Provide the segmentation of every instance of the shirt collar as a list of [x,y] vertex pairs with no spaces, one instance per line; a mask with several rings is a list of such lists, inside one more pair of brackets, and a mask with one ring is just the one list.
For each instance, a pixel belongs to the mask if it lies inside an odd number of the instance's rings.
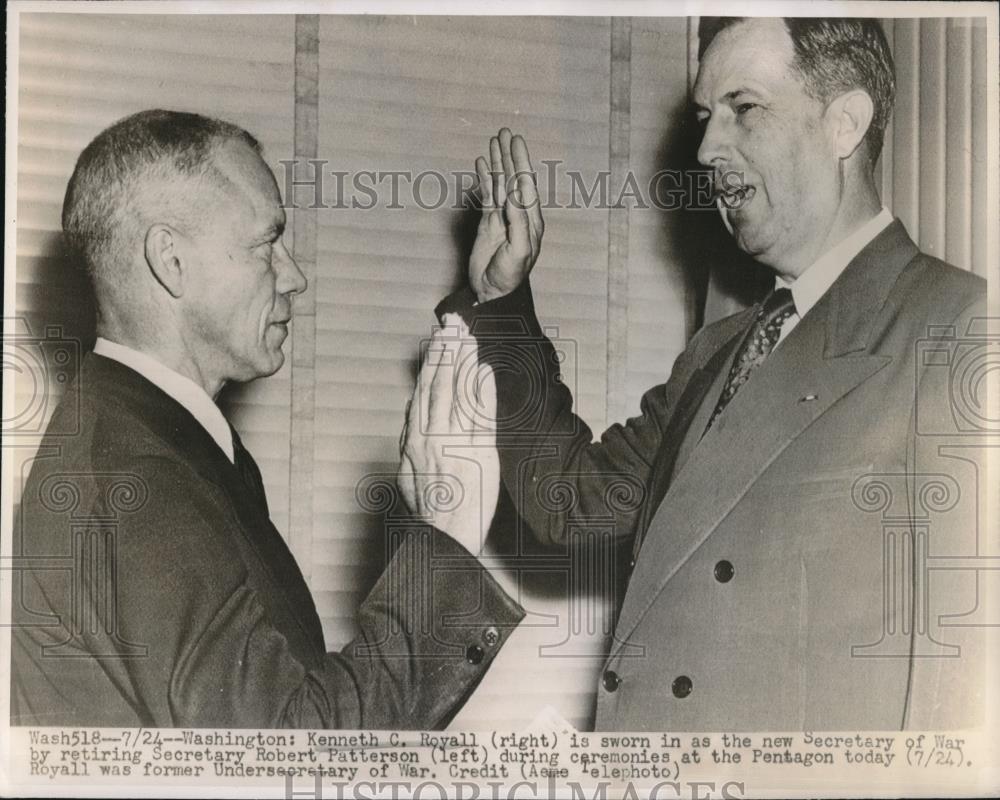
[[829,250],[793,281],[789,282],[778,276],[775,282],[779,288],[790,288],[795,304],[796,313],[801,319],[826,292],[852,260],[883,230],[893,221],[892,213],[884,206],[879,213],[854,231]]
[[233,463],[234,459],[233,435],[230,426],[222,413],[203,388],[190,379],[167,367],[152,357],[129,347],[98,337],[93,351],[100,356],[117,361],[141,375],[159,388],[184,407],[204,428]]

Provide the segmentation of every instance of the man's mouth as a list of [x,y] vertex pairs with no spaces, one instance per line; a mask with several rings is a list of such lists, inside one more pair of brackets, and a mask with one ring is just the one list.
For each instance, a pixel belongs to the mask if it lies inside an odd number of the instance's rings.
[[724,206],[727,210],[737,210],[743,207],[751,201],[755,194],[756,190],[754,186],[750,185],[745,186],[725,187],[716,188],[715,199]]

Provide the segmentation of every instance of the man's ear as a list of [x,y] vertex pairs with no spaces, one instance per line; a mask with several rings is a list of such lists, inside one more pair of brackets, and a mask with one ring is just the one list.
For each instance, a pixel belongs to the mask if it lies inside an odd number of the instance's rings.
[[150,269],[160,284],[175,298],[181,297],[184,292],[185,277],[181,254],[181,243],[179,233],[169,225],[157,222],[147,230],[144,242],[145,258]]
[[873,101],[868,93],[861,89],[852,89],[838,96],[828,105],[826,115],[836,156],[843,159],[849,158],[863,141],[872,121],[874,113]]

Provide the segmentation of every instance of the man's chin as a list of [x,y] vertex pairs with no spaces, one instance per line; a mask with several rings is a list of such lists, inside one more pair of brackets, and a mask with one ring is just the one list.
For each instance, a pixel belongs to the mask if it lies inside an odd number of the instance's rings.
[[244,376],[236,379],[239,382],[247,382],[258,379],[272,376],[278,372],[284,364],[285,357],[280,347],[276,348],[270,348],[255,361]]
[[280,346],[276,351],[272,352],[270,360],[271,366],[259,376],[262,377],[270,377],[279,371],[283,365],[285,360],[284,354]]
[[762,240],[760,235],[760,231],[745,221],[741,224],[737,221],[733,228],[732,234],[736,245],[742,252],[754,258],[759,260],[759,258],[767,249]]
[[278,372],[283,365],[286,357],[283,352],[283,345],[288,336],[288,328],[286,323],[276,323],[269,326],[265,335],[265,340],[261,343],[263,351],[259,366],[257,377],[268,377]]

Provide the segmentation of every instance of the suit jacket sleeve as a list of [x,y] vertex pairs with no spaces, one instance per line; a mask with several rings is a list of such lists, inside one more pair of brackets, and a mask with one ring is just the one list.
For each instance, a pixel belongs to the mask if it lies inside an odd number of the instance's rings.
[[[358,613],[359,636],[342,651],[305,659],[293,653],[284,634],[270,623],[257,590],[248,583],[244,563],[231,552],[232,526],[238,524],[207,492],[191,486],[190,477],[165,459],[149,459],[133,468],[150,486],[148,504],[129,519],[120,536],[120,595],[137,599],[119,612],[125,638],[155,635],[151,643],[163,657],[137,660],[131,669],[137,697],[162,696],[156,685],[166,681],[168,710],[141,714],[161,725],[183,726],[205,724],[240,727],[352,728],[432,728],[444,725],[477,683],[523,613],[470,554],[448,536],[431,528],[409,532]],[[149,619],[165,621],[152,635]]]
[[690,372],[691,360],[686,352],[677,359],[669,382],[653,387],[642,396],[639,416],[611,426],[596,443],[589,427],[573,412],[571,392],[559,371],[560,356],[536,318],[529,281],[525,281],[514,292],[477,306],[471,290],[464,289],[446,298],[436,309],[439,318],[450,311],[461,315],[478,341],[480,359],[493,367],[498,395],[498,446],[503,484],[518,512],[542,543],[563,545],[570,529],[567,523],[569,516],[615,518],[614,537],[630,540],[637,532],[650,511],[648,483],[670,417]]

